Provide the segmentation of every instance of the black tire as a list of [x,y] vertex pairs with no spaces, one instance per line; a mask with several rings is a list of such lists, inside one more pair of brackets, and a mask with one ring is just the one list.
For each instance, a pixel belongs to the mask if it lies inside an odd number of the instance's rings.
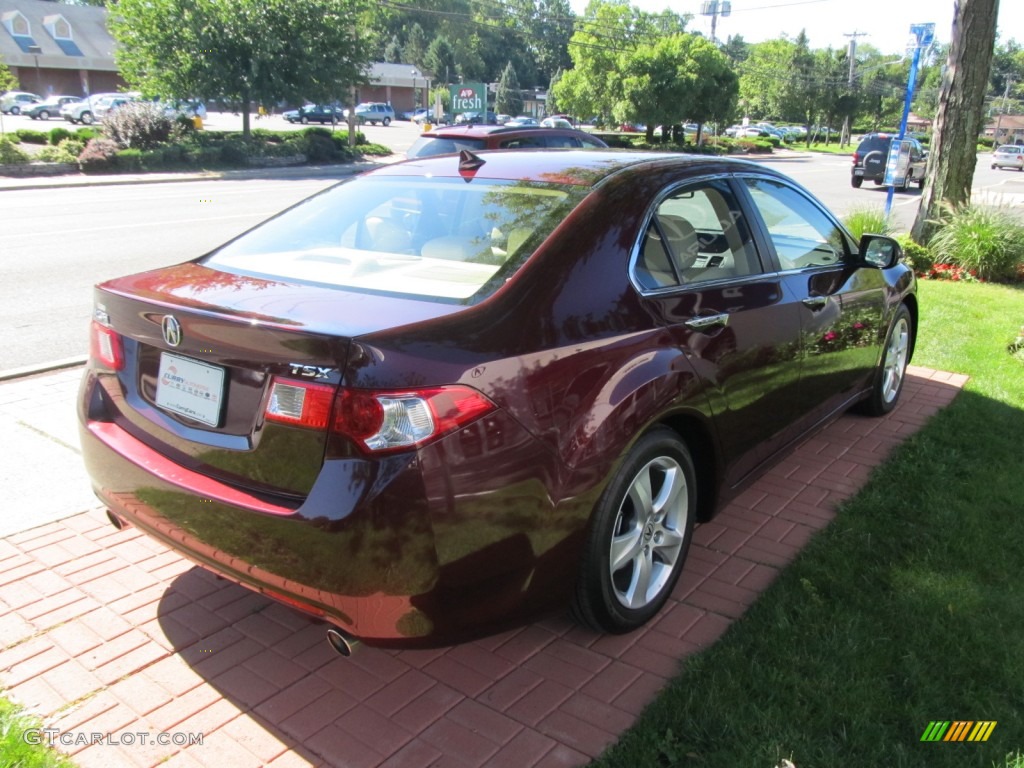
[[384,127],[386,127],[390,125],[391,121],[391,119],[387,117],[383,119],[382,123]]
[[308,125],[309,124],[309,120],[308,116],[304,115],[301,118],[300,122],[304,125]]
[[925,180],[923,177],[917,180],[917,185],[919,190],[923,190],[923,189],[925,185]]
[[692,535],[697,503],[697,487],[694,466],[688,450],[675,432],[666,428],[656,428],[638,440],[612,477],[593,512],[571,612],[579,622],[595,630],[616,633],[629,632],[641,626],[657,614],[671,594],[681,574]]
[[44,120],[48,120],[50,116],[50,114],[47,110],[43,110],[38,113],[38,118]]
[[894,316],[887,334],[881,357],[873,379],[869,396],[859,405],[859,410],[866,415],[878,417],[886,414],[893,410],[898,402],[906,376],[906,370],[911,354],[913,334],[912,318],[906,306],[901,304]]
[[10,114],[15,116],[20,115],[20,109],[21,108],[16,105],[12,106],[10,110]]
[[89,125],[93,124],[94,120],[93,115],[90,111],[85,111],[81,114],[79,119],[81,123],[85,125]]
[[997,165],[994,163],[991,164],[991,169],[995,170],[996,168],[997,170]]
[[853,188],[860,188],[863,182],[863,178],[859,176],[851,176],[851,184]]

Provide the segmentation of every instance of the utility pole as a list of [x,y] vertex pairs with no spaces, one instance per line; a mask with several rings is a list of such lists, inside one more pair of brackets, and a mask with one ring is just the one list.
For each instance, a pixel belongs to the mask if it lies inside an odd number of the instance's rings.
[[[845,36],[850,38],[848,53],[849,64],[848,85],[852,91],[855,79],[855,69],[856,39],[861,36],[866,36],[868,33],[861,33],[855,30],[853,33],[844,33]],[[840,143],[840,147],[844,147],[851,144],[851,132],[850,117],[848,113],[844,119]]]
[[716,35],[717,19],[719,15],[726,17],[731,14],[731,4],[730,0],[703,0],[701,7],[700,15],[711,16],[711,42],[716,43]]
[[1002,103],[1002,107],[997,116],[997,120],[994,133],[993,148],[998,148],[1002,117],[1006,112],[1006,104],[1011,86],[1013,85],[1013,81],[1007,76]]

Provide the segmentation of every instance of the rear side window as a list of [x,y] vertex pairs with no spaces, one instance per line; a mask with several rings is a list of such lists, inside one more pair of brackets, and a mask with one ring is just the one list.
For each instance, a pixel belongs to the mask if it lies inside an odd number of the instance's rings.
[[636,281],[643,289],[656,290],[761,273],[761,267],[746,220],[727,183],[723,181],[712,181],[684,188],[673,193],[659,204],[642,239],[634,270]]

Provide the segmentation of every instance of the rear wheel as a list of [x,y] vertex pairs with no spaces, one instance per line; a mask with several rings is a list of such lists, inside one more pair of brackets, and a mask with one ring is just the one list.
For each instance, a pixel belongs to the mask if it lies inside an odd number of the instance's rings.
[[16,105],[11,107],[10,112],[11,114],[16,116],[21,114],[20,113],[20,109],[21,108]]
[[870,394],[861,406],[862,412],[872,416],[881,416],[890,412],[896,405],[901,393],[910,356],[910,348],[912,336],[912,320],[906,305],[901,305],[894,317],[887,336],[882,357],[875,375]]
[[48,120],[50,116],[49,112],[45,110],[43,110],[38,113],[38,118],[45,120]]
[[660,610],[670,595],[682,571],[691,538],[696,510],[697,490],[694,466],[687,448],[674,431],[658,427],[638,441],[614,475],[594,510],[573,605],[573,613],[579,621],[596,630],[617,633],[628,632],[646,623]]
[[858,176],[851,176],[851,184],[853,188],[860,188],[863,182],[863,178]]

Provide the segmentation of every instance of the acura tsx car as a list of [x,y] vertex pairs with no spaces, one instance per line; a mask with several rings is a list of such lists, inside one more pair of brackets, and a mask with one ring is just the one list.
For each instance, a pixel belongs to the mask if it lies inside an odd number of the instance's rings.
[[897,405],[919,318],[915,279],[895,240],[877,234],[854,240],[837,219],[798,184],[774,170],[741,160],[604,150],[516,151],[422,157],[382,168],[333,186],[193,261],[108,281],[96,287],[90,358],[80,389],[79,414],[84,458],[96,492],[116,524],[136,526],[207,569],[328,621],[333,643],[344,651],[352,637],[380,645],[447,643],[495,631],[568,606],[580,622],[602,632],[627,632],[652,618],[670,596],[683,568],[693,528],[802,437],[853,406],[879,416]]

